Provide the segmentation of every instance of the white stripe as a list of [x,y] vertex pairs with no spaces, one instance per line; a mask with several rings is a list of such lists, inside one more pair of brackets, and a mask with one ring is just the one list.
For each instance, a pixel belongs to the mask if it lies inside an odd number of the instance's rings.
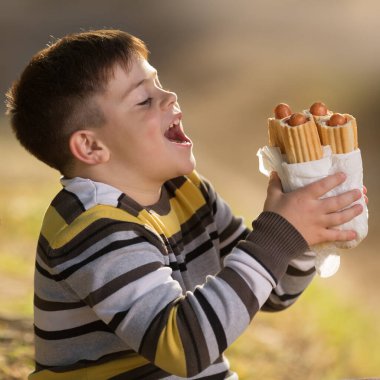
[[237,230],[227,239],[226,239],[220,243],[220,247],[221,249],[228,245],[232,242],[240,235],[245,231],[246,228],[242,223]]
[[[112,243],[116,243],[117,241],[126,240],[131,240],[139,236],[133,231],[119,231],[106,236],[106,237],[92,245],[87,249],[80,252],[80,254],[75,256],[71,259],[64,261],[63,263],[56,266],[54,272],[61,272],[66,269],[76,264],[81,262],[107,246]],[[143,244],[148,244],[145,242],[140,242],[142,243],[137,243],[132,246],[134,247]]]
[[276,284],[272,277],[261,264],[248,254],[236,248],[235,248],[232,253],[225,257],[224,264],[234,270],[243,278],[257,298],[260,306],[261,307],[268,297],[268,296]]
[[35,323],[37,327],[43,330],[50,331],[56,331],[79,327],[79,326],[93,322],[99,319],[95,313],[87,306],[85,306],[80,308],[74,309],[54,311],[47,311],[39,309],[36,306],[34,309]]
[[163,267],[142,277],[123,287],[103,300],[103,301],[94,306],[94,311],[107,323],[109,323],[116,313],[129,309],[135,302],[161,285],[171,279],[170,275],[172,272],[171,268]]

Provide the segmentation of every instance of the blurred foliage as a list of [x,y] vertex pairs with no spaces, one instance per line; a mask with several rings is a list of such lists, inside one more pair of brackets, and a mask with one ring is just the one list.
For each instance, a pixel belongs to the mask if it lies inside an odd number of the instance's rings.
[[292,380],[296,379],[311,380],[320,379],[329,380],[377,377],[380,371],[378,343],[380,336],[380,328],[377,317],[363,310],[358,309],[355,302],[342,301],[334,291],[322,282],[326,280],[317,279],[291,309],[275,314],[260,314],[248,329],[232,346],[227,353],[233,368],[237,370],[242,380],[248,380],[252,378],[274,380]]
[[4,380],[23,380],[27,378],[28,374],[32,372],[34,366],[33,357],[33,337],[30,320],[10,319],[0,318],[0,378]]

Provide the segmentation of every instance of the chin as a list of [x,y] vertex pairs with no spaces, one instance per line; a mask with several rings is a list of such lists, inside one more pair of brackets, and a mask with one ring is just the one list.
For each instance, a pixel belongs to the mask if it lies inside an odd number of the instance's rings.
[[192,156],[190,160],[185,164],[184,164],[179,168],[178,169],[176,175],[173,176],[173,178],[177,177],[191,174],[194,170],[196,166],[196,161],[194,157]]
[[194,156],[192,154],[186,169],[184,170],[187,172],[183,173],[183,175],[187,175],[191,173],[195,170],[196,166],[196,161]]

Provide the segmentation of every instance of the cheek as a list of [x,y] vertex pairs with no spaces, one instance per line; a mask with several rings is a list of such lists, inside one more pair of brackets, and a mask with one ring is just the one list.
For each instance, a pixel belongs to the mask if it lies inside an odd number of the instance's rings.
[[162,138],[163,137],[163,133],[161,130],[161,120],[157,118],[149,118],[151,119],[146,119],[143,123],[143,128],[144,132],[143,135],[145,139],[152,141],[156,141]]

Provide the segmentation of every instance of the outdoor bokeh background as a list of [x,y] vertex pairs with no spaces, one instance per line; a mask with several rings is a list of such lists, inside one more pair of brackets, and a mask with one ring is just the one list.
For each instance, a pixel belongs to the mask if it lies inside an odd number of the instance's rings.
[[[316,278],[312,286],[292,308],[279,314],[260,314],[247,331],[228,351],[232,367],[240,373],[241,379],[310,380],[348,379],[380,376],[380,274],[380,205],[379,201],[380,129],[378,118],[380,99],[380,3],[375,0],[302,1],[298,0],[195,0],[191,1],[73,0],[63,1],[41,0],[0,0],[0,91],[2,96],[33,54],[51,41],[68,33],[95,28],[119,28],[136,35],[146,41],[151,53],[151,62],[159,71],[161,83],[177,92],[184,115],[185,129],[194,141],[199,172],[211,179],[219,192],[248,223],[261,211],[265,196],[267,179],[258,172],[257,149],[267,143],[266,121],[277,102],[287,102],[295,111],[307,108],[315,101],[322,100],[334,111],[351,113],[358,119],[359,141],[364,164],[364,178],[370,200],[370,235],[359,247],[344,254],[339,272],[330,279]],[[0,117],[0,379],[23,379],[32,368],[32,293],[34,249],[44,211],[58,187],[59,175],[23,151],[12,136],[7,118]],[[1,115],[6,110],[1,101]]]

